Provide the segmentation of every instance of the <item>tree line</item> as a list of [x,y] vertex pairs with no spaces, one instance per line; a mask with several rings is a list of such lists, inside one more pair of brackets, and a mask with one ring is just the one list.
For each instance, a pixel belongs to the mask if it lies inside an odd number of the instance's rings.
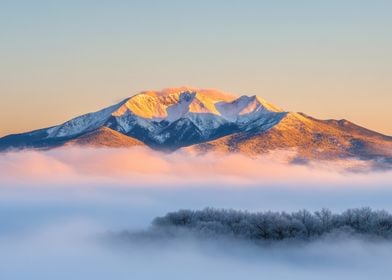
[[313,239],[331,233],[357,234],[376,237],[386,238],[388,239],[392,237],[392,215],[385,211],[375,211],[370,208],[366,207],[365,208],[349,209],[339,214],[333,213],[329,209],[324,209],[312,213],[306,210],[302,210],[290,213],[284,212],[274,212],[270,211],[254,213],[244,211],[220,209],[206,208],[202,210],[180,210],[175,212],[171,212],[162,217],[155,218],[152,224],[152,230],[170,233],[177,232],[182,230],[205,236],[221,236],[255,240]]

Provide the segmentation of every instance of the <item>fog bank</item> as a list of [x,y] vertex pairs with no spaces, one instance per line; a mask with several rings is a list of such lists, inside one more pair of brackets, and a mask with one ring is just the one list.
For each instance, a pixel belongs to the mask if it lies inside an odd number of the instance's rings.
[[22,184],[28,180],[29,184],[43,184],[47,183],[52,185],[90,183],[124,184],[130,187],[153,186],[167,187],[205,184],[241,186],[262,186],[267,184],[304,185],[323,186],[321,185],[335,186],[341,184],[354,183],[358,186],[370,184],[384,185],[392,181],[392,171],[381,171],[374,168],[374,162],[351,159],[302,163],[293,163],[294,151],[279,151],[253,158],[238,154],[212,154],[196,155],[186,151],[180,151],[168,154],[151,150],[147,148],[134,148],[124,149],[67,147],[46,151],[25,151],[0,153],[0,179],[2,183]]
[[0,154],[0,278],[5,280],[42,279],[156,279],[251,279],[266,275],[271,279],[368,279],[372,277],[383,279],[392,272],[389,262],[392,256],[391,242],[371,241],[355,237],[334,239],[323,239],[296,246],[272,246],[262,249],[242,240],[231,240],[227,237],[206,239],[185,238],[164,239],[123,243],[119,246],[103,242],[101,237],[109,232],[117,233],[125,229],[131,232],[139,232],[147,229],[154,218],[179,209],[227,208],[254,212],[263,211],[297,211],[304,209],[315,211],[325,207],[339,213],[349,208],[369,206],[376,210],[392,211],[391,172],[372,172],[364,162],[356,161],[303,165],[287,164],[285,152],[258,158],[247,158],[240,155],[218,156],[210,154],[203,156],[179,153],[164,154],[142,149],[83,149],[67,148],[47,151],[28,151]]

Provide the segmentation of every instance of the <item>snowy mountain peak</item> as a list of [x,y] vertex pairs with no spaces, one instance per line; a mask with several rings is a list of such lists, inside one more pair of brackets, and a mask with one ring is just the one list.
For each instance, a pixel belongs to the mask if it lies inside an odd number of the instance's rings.
[[77,145],[85,144],[110,147],[143,145],[162,150],[174,150],[182,147],[194,145],[194,149],[201,151],[234,151],[252,155],[267,152],[274,149],[296,149],[302,158],[335,158],[355,156],[363,158],[371,158],[387,164],[392,163],[392,138],[365,129],[346,121],[318,120],[304,114],[287,112],[255,95],[247,96],[237,96],[216,90],[187,87],[165,89],[160,91],[144,91],[104,109],[77,117],[57,126],[16,135],[10,135],[0,139],[0,151],[12,148],[49,148],[68,144]]
[[158,142],[167,141],[168,135],[165,131],[167,126],[181,119],[188,119],[185,123],[192,124],[204,138],[214,134],[218,128],[231,127],[226,131],[230,131],[236,127],[243,127],[263,115],[263,118],[275,118],[279,120],[281,111],[274,106],[255,96],[243,96],[239,97],[216,90],[210,89],[202,89],[187,87],[179,88],[170,88],[159,91],[145,91],[128,98],[117,104],[99,111],[78,117],[58,126],[48,129],[48,138],[70,137],[94,130],[102,126],[106,126],[122,133],[133,135],[137,131],[142,130]]
[[255,111],[264,110],[272,112],[282,112],[277,107],[255,96],[250,97],[246,96],[237,97],[217,90],[199,89],[187,87],[173,88],[158,91],[146,91],[138,94],[127,99],[125,103],[111,114],[117,118],[130,113],[143,118],[148,119],[174,121],[182,117],[188,113],[203,114],[210,114],[217,115],[230,120],[240,115],[248,114]]
[[182,94],[182,93],[191,92],[195,93],[198,95],[207,96],[211,99],[220,100],[231,100],[236,98],[235,95],[218,90],[214,89],[205,89],[186,86],[182,86],[184,87],[178,87],[168,88],[158,91],[144,91],[139,94],[143,94],[157,97],[174,96],[178,96]]

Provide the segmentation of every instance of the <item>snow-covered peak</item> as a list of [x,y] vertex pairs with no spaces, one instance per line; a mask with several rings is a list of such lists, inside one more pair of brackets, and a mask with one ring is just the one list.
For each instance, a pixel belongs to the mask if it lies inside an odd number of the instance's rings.
[[165,89],[161,91],[146,91],[138,94],[127,99],[125,103],[113,112],[113,116],[119,117],[123,115],[131,113],[142,118],[149,119],[174,121],[182,117],[188,113],[203,114],[207,113],[220,116],[231,120],[239,116],[249,114],[258,111],[265,110],[271,112],[281,112],[280,109],[258,97],[254,96],[242,96],[238,98],[234,96],[217,90],[192,88],[188,87],[175,88]]
[[113,116],[119,117],[130,112],[133,114],[146,119],[166,119],[170,121],[177,119],[188,112],[197,113],[206,113],[219,114],[215,107],[215,103],[224,101],[228,102],[233,100],[237,97],[217,90],[207,89],[201,89],[186,87],[182,87],[180,88],[171,88],[160,91],[148,91],[142,92],[127,99],[125,103],[116,110],[113,114]]
[[204,96],[214,100],[223,100],[227,101],[232,100],[236,98],[235,95],[218,90],[214,89],[204,89],[186,86],[181,87],[168,88],[158,91],[146,91],[139,93],[142,94],[158,97],[173,96],[178,96],[186,92],[193,92],[197,94],[199,96]]
[[61,137],[67,137],[80,134],[86,132],[94,130],[104,125],[107,120],[108,120],[114,111],[118,110],[123,105],[125,101],[122,102],[95,112],[86,114],[75,118],[68,121],[60,125],[47,129],[48,138]]
[[[242,96],[238,98],[234,96],[217,90],[186,87],[170,88],[159,91],[145,91],[128,98],[117,104],[99,111],[81,116],[71,120],[61,125],[47,130],[49,137],[67,137],[93,130],[106,125],[112,126],[117,124],[117,129],[125,133],[129,132],[136,123],[149,131],[155,130],[156,126],[154,122],[166,121],[171,123],[182,118],[187,118],[192,121],[201,124],[206,123],[210,127],[216,127],[210,124],[215,120],[217,125],[223,122],[230,123],[238,122],[242,125],[247,122],[255,119],[261,114],[280,112],[280,109],[256,96]],[[201,125],[200,129],[204,129]]]
[[282,112],[278,108],[268,103],[261,99],[256,96],[242,96],[237,99],[231,102],[220,102],[215,105],[221,115],[225,118],[229,120],[234,121],[238,119],[246,117],[251,118],[257,117],[257,115],[262,114],[276,112]]
[[282,112],[284,111],[280,108],[271,103],[268,102],[260,97],[256,96],[257,101],[266,109],[269,111],[274,112]]
[[170,122],[172,122],[179,119],[189,112],[189,108],[191,103],[194,101],[196,94],[195,92],[184,92],[179,95],[179,100],[177,103],[167,107],[167,115],[166,120]]

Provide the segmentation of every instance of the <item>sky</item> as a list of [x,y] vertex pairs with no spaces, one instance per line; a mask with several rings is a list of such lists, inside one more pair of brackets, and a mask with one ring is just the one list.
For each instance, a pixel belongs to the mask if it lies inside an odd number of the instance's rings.
[[345,119],[392,136],[392,78],[392,30],[392,1],[330,0],[222,1],[218,0],[180,1],[173,0],[115,1],[0,0],[0,136],[59,124],[75,116],[100,109],[146,89],[158,89],[185,85],[203,88],[215,88],[238,94],[258,95],[286,110],[303,112],[318,118]]

